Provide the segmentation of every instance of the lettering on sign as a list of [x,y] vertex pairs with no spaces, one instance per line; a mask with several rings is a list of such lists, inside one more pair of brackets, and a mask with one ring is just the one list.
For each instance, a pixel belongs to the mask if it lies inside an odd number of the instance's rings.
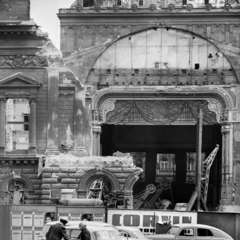
[[94,221],[103,222],[104,222],[104,215],[102,214],[94,214]]
[[12,230],[12,240],[21,240],[21,230]]
[[137,227],[141,229],[145,234],[151,234],[155,232],[156,224],[156,223],[161,222],[171,222],[171,224],[184,223],[197,223],[197,213],[191,212],[186,212],[164,211],[155,211],[147,210],[149,211],[129,210],[108,210],[108,223],[110,223],[116,226],[128,226]]
[[23,240],[32,240],[32,231],[23,231]]
[[12,226],[15,227],[21,227],[22,223],[21,213],[12,213]]
[[34,234],[34,240],[40,240],[40,236],[42,240],[41,231],[35,231]]
[[23,224],[25,227],[28,226],[32,226],[32,214],[24,214],[23,217]]
[[37,227],[43,227],[44,223],[44,215],[43,214],[39,215],[41,214],[35,214],[34,217],[34,226]]

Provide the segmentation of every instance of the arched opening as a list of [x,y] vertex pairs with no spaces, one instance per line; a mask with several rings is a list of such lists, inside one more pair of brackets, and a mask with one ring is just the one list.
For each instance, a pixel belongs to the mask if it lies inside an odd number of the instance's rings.
[[[103,124],[102,128],[101,141],[102,155],[107,156],[112,155],[115,151],[128,152],[136,156],[135,161],[139,161],[139,155],[142,155],[145,163],[143,167],[144,171],[134,185],[132,190],[134,195],[145,190],[147,185],[152,184],[156,186],[164,179],[168,179],[171,183],[171,188],[162,192],[160,198],[169,200],[174,203],[184,202],[188,202],[195,187],[195,179],[196,149],[196,125],[183,125],[179,126],[165,125],[154,126],[144,125],[123,125]],[[208,206],[213,208],[217,206],[220,199],[221,179],[221,175],[217,174],[221,171],[221,154],[218,154],[212,166],[211,170],[209,183]],[[203,155],[207,157],[215,147],[217,143],[221,143],[221,128],[219,124],[212,125],[203,125],[203,147],[202,151]]]
[[[93,109],[103,117],[98,119],[102,123],[101,130],[93,127],[93,149],[102,149],[92,153],[105,156],[112,155],[115,151],[128,152],[133,156],[135,164],[141,165],[144,171],[133,187],[133,194],[144,192],[149,184],[157,185],[166,179],[171,181],[171,188],[163,191],[160,197],[169,200],[174,203],[189,202],[192,193],[195,185],[196,167],[197,109],[203,109],[203,128],[202,161],[209,156],[218,143],[220,148],[211,168],[207,204],[210,209],[215,209],[220,202],[222,178],[226,178],[221,167],[227,164],[232,165],[232,157],[229,153],[230,141],[232,134],[229,122],[233,120],[230,115],[234,105],[234,101],[224,86],[239,82],[231,63],[220,49],[207,39],[195,33],[180,29],[160,27],[146,29],[128,35],[119,39],[107,48],[94,63],[87,79],[87,83],[94,85],[102,91],[97,92],[93,98]],[[99,143],[99,132],[101,132],[100,144],[95,143],[96,139]]]

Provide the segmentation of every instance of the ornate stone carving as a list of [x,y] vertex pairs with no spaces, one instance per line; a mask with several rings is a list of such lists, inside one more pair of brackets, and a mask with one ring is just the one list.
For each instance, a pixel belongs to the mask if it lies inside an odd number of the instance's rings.
[[215,112],[216,114],[217,122],[221,121],[220,120],[221,110],[221,105],[216,101],[212,99],[210,100],[206,100],[209,102],[208,106],[209,110]]
[[48,62],[46,57],[38,56],[29,56],[19,55],[15,55],[13,56],[0,56],[0,67],[10,67],[14,68],[33,67],[44,67],[48,66]]
[[109,99],[108,101],[104,103],[104,105],[102,109],[103,115],[103,120],[105,123],[107,113],[113,110],[114,110],[115,106],[115,104],[114,104],[116,100],[117,99]]

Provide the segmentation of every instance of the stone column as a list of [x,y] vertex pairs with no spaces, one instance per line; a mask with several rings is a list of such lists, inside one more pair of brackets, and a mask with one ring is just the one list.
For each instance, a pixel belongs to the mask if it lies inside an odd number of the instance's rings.
[[238,208],[237,210],[235,207],[236,211],[240,212],[240,123],[234,123],[233,126],[233,137],[232,141],[233,151],[233,179],[234,193],[233,202]]
[[233,125],[231,124],[227,124],[222,126],[222,183],[221,196],[220,205],[226,205],[228,206],[233,205],[233,177],[232,179],[233,173],[233,158],[232,151],[233,151],[232,147],[233,129]]
[[5,121],[6,115],[6,109],[5,102],[6,104],[6,99],[0,99],[0,156],[4,156],[5,154],[6,138],[6,129],[5,131],[6,123],[6,119]]
[[93,156],[100,156],[101,152],[100,145],[100,136],[101,132],[102,116],[100,112],[96,110],[94,110],[93,113],[93,131],[93,143],[92,150]]
[[31,99],[30,102],[30,114],[29,131],[29,145],[28,154],[33,155],[37,154],[36,153],[36,99]]
[[100,156],[101,151],[100,146],[100,139],[101,129],[101,125],[99,124],[94,124],[93,127],[93,149],[92,147],[93,151],[93,156]]
[[48,101],[47,122],[47,148],[45,152],[46,155],[55,154],[59,154],[58,143],[58,118],[59,98],[59,85],[58,87],[59,81],[59,71],[57,67],[51,67],[53,68],[48,68]]

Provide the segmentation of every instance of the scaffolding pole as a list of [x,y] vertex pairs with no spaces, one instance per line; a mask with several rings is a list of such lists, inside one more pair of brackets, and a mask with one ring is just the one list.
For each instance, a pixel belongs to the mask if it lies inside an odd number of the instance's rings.
[[197,198],[197,210],[198,212],[201,208],[200,209],[201,199],[201,182],[202,164],[202,134],[203,116],[202,109],[199,109],[198,113],[197,130],[197,161],[196,168],[197,166],[196,173],[196,180]]

